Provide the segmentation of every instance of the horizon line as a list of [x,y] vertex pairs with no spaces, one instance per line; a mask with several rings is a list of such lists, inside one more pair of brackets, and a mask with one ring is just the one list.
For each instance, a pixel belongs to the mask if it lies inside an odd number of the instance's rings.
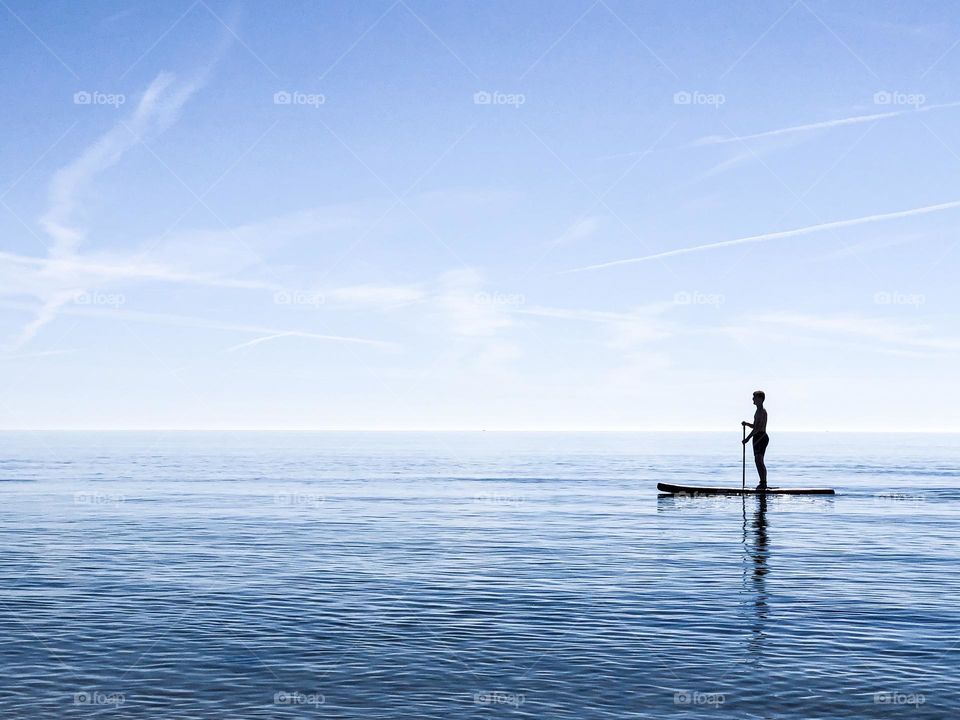
[[[43,432],[84,433],[259,433],[268,434],[291,433],[432,433],[558,433],[731,433],[737,428],[516,428],[314,428],[200,428],[178,427],[169,428],[157,427],[130,428],[110,427],[99,428],[77,427],[7,428],[0,427],[0,433],[39,433]],[[900,434],[960,434],[960,427],[950,428],[924,428],[920,429],[888,428],[781,428],[774,433],[789,433]]]

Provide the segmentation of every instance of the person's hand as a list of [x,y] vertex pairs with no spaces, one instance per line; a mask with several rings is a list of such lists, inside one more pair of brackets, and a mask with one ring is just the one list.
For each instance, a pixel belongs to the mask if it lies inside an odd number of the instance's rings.
[[749,424],[745,421],[742,421],[741,423],[742,427],[745,427]]
[[742,442],[743,445],[746,445],[748,441],[747,439],[743,439]]

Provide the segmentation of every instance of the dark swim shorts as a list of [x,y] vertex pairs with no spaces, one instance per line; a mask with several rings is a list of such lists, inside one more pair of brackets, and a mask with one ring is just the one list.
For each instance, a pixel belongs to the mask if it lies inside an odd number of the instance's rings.
[[765,433],[762,438],[753,440],[753,449],[754,455],[760,455],[764,454],[766,450],[769,443],[769,436]]

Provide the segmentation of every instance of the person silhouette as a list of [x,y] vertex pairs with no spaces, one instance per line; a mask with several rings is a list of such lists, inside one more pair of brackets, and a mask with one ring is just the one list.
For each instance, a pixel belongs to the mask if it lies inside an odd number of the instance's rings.
[[765,392],[757,390],[753,394],[752,402],[756,407],[753,424],[743,420],[742,425],[751,428],[751,432],[741,441],[745,444],[752,439],[755,463],[760,478],[760,482],[756,489],[761,492],[767,490],[767,472],[764,459],[764,455],[769,443],[769,437],[766,431],[767,423],[767,412],[763,406],[765,399]]

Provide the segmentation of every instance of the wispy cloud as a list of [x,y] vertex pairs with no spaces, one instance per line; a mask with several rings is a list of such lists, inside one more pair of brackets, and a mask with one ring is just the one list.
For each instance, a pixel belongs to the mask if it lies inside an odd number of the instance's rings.
[[[653,152],[667,152],[686,149],[724,145],[759,139],[777,138],[784,139],[793,136],[841,127],[882,121],[894,118],[960,107],[960,100],[948,103],[932,104],[882,112],[856,115],[788,126],[739,135],[712,135],[703,137],[679,146],[665,147]],[[601,156],[600,160],[616,159],[632,157],[649,154],[649,150],[643,151],[632,151]]]
[[[235,350],[244,346],[282,337],[290,337],[362,345],[385,351],[395,351],[400,348],[396,343],[361,337],[319,333],[295,329],[286,329],[238,323],[223,322],[201,318],[163,313],[154,313],[98,307],[89,307],[70,305],[61,308],[61,312],[68,315],[73,315],[188,328],[205,329],[250,334],[261,336],[253,342],[232,346],[229,350]],[[32,305],[10,301],[0,301],[0,306],[8,309],[30,311],[34,309]]]
[[707,136],[691,143],[686,147],[696,147],[734,143],[750,140],[776,137],[873,122],[907,115],[911,115],[945,109],[960,107],[960,101],[947,103],[924,105],[919,107],[893,111],[844,117],[812,123],[789,126],[760,132],[736,136]]
[[767,233],[661,252],[648,255],[586,266],[563,271],[559,274],[565,274],[598,270],[625,265],[636,264],[664,258],[690,254],[709,250],[807,235],[825,231],[857,226],[934,213],[960,208],[960,200],[904,210],[824,223],[788,230]]
[[749,318],[748,326],[760,325],[783,328],[793,331],[806,331],[854,341],[869,341],[895,349],[952,352],[960,351],[960,339],[948,337],[938,337],[927,323],[884,317],[871,317],[853,313],[829,315],[819,315],[785,312],[763,313]]
[[492,336],[501,330],[515,325],[516,321],[512,318],[509,305],[503,302],[498,302],[495,296],[485,290],[483,274],[473,268],[446,272],[440,279],[440,289],[435,301],[444,313],[453,332],[461,336],[474,337]]
[[358,307],[378,307],[385,308],[405,305],[422,301],[427,295],[421,287],[412,285],[380,285],[364,284],[335,288],[325,293],[325,297],[335,302]]
[[77,352],[76,349],[64,349],[60,350],[53,350],[32,352],[28,353],[0,354],[0,361],[18,360],[25,359],[33,359],[73,354]]
[[166,129],[175,121],[184,105],[205,83],[206,72],[181,83],[177,83],[174,74],[162,73],[155,78],[145,91],[132,113],[112,127],[73,161],[56,172],[49,189],[48,207],[40,221],[41,228],[55,241],[50,251],[53,257],[59,257],[73,252],[86,235],[77,225],[75,216],[80,209],[81,197],[96,177],[119,162],[124,155],[144,138],[155,135]]
[[606,220],[604,216],[590,216],[582,219],[572,225],[557,237],[547,243],[552,246],[561,246],[570,245],[590,239],[600,230]]
[[[49,187],[47,208],[39,221],[42,229],[52,241],[49,251],[50,261],[69,263],[86,236],[76,217],[82,213],[83,198],[97,177],[118,163],[127,152],[144,138],[153,136],[165,130],[175,121],[184,105],[205,84],[207,69],[185,81],[177,82],[175,76],[169,73],[160,73],[148,87],[131,113],[105,133],[74,160],[56,172]],[[40,329],[55,318],[60,308],[83,287],[60,287],[52,288],[32,321],[25,326],[14,343],[14,347],[20,347],[33,338]]]

